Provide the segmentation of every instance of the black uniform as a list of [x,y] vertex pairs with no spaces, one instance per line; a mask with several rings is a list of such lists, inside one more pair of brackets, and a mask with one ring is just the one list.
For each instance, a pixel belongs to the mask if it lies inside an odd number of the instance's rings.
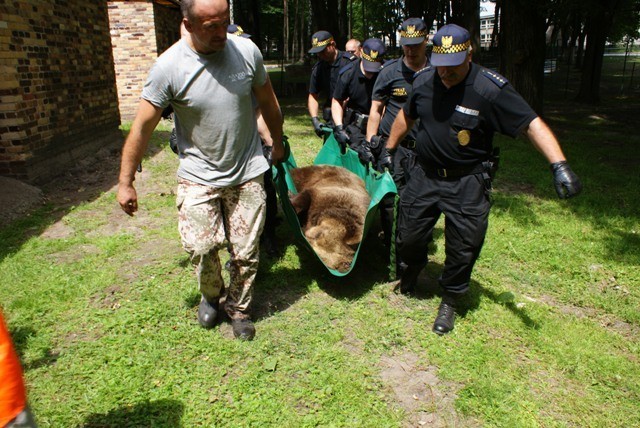
[[332,64],[322,61],[318,61],[313,67],[310,79],[309,89],[309,93],[327,96],[323,105],[321,105],[323,116],[323,120],[328,123],[332,122],[331,117],[331,99],[337,83],[339,75],[339,70],[358,57],[347,52],[338,51],[337,59]]
[[[372,100],[384,102],[385,107],[377,133],[383,138],[382,147],[390,134],[392,125],[398,113],[405,103],[411,90],[414,79],[417,73],[404,64],[403,58],[387,61],[380,72],[372,93]],[[415,147],[415,142],[417,131],[417,122],[401,143],[393,157],[392,175],[400,196],[405,185],[404,168],[407,157],[412,155]],[[395,196],[388,196],[381,201],[380,208],[381,221],[385,239],[385,245],[390,249],[394,217],[395,205]],[[402,267],[398,261],[397,271],[402,270]]]
[[372,93],[378,74],[374,72],[371,78],[367,78],[361,69],[360,63],[363,60],[359,59],[342,68],[339,72],[339,78],[332,97],[341,102],[348,100],[344,108],[343,121],[343,125],[350,138],[350,145],[352,148],[358,145],[363,141],[365,137],[368,118],[371,106]]
[[431,240],[435,225],[441,213],[445,213],[445,266],[439,281],[445,292],[459,294],[467,291],[473,267],[482,247],[488,226],[490,181],[489,170],[493,136],[497,132],[513,137],[518,135],[538,116],[503,76],[473,63],[469,73],[464,81],[449,89],[443,85],[435,69],[425,71],[416,78],[409,98],[403,107],[405,114],[412,119],[419,119],[416,149],[417,161],[409,168],[406,186],[401,196],[399,207],[397,245],[402,259],[411,266],[426,265],[427,247]]

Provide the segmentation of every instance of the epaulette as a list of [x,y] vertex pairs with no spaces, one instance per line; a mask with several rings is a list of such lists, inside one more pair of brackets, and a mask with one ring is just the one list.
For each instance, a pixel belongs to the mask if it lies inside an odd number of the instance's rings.
[[344,66],[340,69],[339,68],[338,75],[340,76],[350,69],[354,66],[354,63],[352,62]]
[[383,64],[382,65],[381,69],[387,67],[388,67],[394,64],[398,61],[398,58],[394,59],[385,60]]
[[482,69],[482,74],[493,83],[500,88],[502,88],[508,83],[509,83],[506,78],[505,78],[499,74],[491,70],[487,69]]
[[414,79],[421,74],[426,71],[430,70],[432,66],[428,65],[427,66],[415,72],[413,76]]
[[345,58],[349,60],[349,61],[353,61],[353,60],[357,59],[356,55],[346,51],[344,52],[343,53],[343,58]]

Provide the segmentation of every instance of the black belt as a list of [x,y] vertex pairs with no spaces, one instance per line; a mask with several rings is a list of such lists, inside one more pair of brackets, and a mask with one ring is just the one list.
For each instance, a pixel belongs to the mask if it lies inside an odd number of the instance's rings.
[[483,162],[469,166],[444,168],[433,164],[426,163],[419,160],[419,163],[427,176],[432,178],[447,179],[454,179],[469,175],[477,174],[485,172],[486,168]]

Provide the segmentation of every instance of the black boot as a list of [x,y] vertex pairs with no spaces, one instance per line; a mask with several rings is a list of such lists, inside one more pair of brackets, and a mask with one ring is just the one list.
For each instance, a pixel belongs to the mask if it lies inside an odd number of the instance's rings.
[[248,318],[234,318],[231,322],[234,335],[237,339],[248,341],[252,340],[255,336],[256,331],[253,322]]
[[401,294],[410,294],[414,292],[418,277],[419,273],[421,272],[425,265],[407,265],[401,275],[400,286],[400,290]]
[[266,233],[266,231],[262,235],[261,244],[263,245],[266,252],[268,256],[273,258],[278,256],[279,252],[276,238],[274,233]]
[[433,332],[439,335],[443,335],[448,333],[454,329],[455,312],[457,297],[448,294],[445,294],[442,299],[433,327]]
[[214,327],[217,322],[218,314],[218,301],[208,302],[203,296],[199,305],[197,318],[202,327],[206,328],[210,328]]

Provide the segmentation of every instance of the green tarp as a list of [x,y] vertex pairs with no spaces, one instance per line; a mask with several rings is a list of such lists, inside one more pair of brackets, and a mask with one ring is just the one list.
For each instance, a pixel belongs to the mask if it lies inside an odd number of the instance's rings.
[[397,190],[394,182],[389,172],[379,173],[370,166],[366,168],[359,160],[357,153],[351,149],[347,149],[346,153],[342,154],[339,145],[331,132],[314,161],[314,165],[333,165],[343,167],[356,174],[365,181],[366,188],[371,200],[365,220],[363,240],[359,244],[352,262],[347,272],[340,272],[330,268],[317,256],[301,230],[298,218],[289,200],[289,193],[298,194],[294,185],[289,171],[297,166],[289,144],[285,139],[286,160],[274,168],[274,179],[284,215],[299,242],[310,251],[315,254],[318,260],[335,276],[344,276],[351,272],[357,260],[361,245],[375,217],[379,203],[386,194],[396,194]]

